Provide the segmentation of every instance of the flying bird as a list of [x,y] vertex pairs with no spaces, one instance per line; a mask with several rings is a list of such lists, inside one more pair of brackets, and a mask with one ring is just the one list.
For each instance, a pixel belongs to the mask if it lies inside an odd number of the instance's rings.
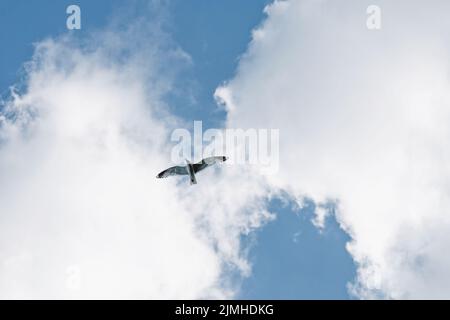
[[204,169],[217,163],[224,162],[228,159],[224,156],[213,156],[215,157],[210,157],[203,159],[199,162],[194,164],[190,162],[186,159],[186,166],[177,166],[171,167],[159,173],[156,177],[159,178],[165,178],[170,176],[179,175],[190,175],[190,181],[191,185],[193,184],[197,184],[196,178],[195,174]]

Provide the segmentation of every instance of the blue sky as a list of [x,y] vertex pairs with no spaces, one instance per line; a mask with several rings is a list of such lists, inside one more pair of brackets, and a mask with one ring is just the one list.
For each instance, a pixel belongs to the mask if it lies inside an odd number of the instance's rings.
[[[344,246],[350,238],[341,230],[334,217],[329,217],[325,228],[321,233],[311,222],[313,207],[311,203],[300,212],[294,210],[292,205],[276,200],[270,204],[270,210],[277,213],[277,218],[247,240],[251,248],[249,255],[253,266],[253,271],[250,277],[243,280],[237,299],[350,299],[346,286],[355,276],[355,267]],[[168,31],[179,46],[192,57],[193,64],[181,73],[177,82],[181,87],[167,96],[167,100],[173,112],[188,121],[203,120],[205,127],[220,127],[226,117],[225,112],[217,108],[213,96],[216,87],[234,75],[240,57],[245,51],[250,39],[250,31],[264,19],[263,8],[270,0],[243,1],[237,0],[218,1],[194,0],[190,1],[174,0],[168,4],[169,19]],[[30,59],[33,52],[33,42],[65,33],[66,7],[70,4],[80,5],[82,12],[82,30],[74,31],[79,38],[85,36],[90,30],[105,27],[111,14],[124,3],[116,0],[76,1],[17,1],[7,0],[0,3],[0,42],[2,46],[0,53],[0,91],[4,97],[9,87],[20,79],[22,63]],[[195,99],[188,98],[186,92],[192,93]]]

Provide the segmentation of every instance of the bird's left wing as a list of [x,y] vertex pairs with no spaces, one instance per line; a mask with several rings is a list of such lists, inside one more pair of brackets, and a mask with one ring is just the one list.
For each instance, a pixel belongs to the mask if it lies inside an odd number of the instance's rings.
[[169,168],[161,172],[157,175],[157,178],[165,178],[169,176],[178,175],[187,175],[188,173],[187,168],[184,166],[176,166]]
[[193,164],[194,172],[196,173],[210,166],[220,162],[224,162],[228,159],[224,156],[213,156],[215,157],[210,157],[206,158],[199,162],[195,164]]

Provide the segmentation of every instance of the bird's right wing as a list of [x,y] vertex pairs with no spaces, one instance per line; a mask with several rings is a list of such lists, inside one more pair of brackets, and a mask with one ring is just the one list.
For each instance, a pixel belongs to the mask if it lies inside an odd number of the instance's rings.
[[157,175],[157,178],[165,178],[169,176],[178,175],[188,175],[188,172],[186,167],[184,166],[176,166],[169,168],[161,172]]
[[215,164],[215,163],[224,162],[227,160],[227,157],[223,156],[212,156],[214,157],[210,157],[206,158],[199,162],[193,165],[194,171],[196,173],[206,168]]

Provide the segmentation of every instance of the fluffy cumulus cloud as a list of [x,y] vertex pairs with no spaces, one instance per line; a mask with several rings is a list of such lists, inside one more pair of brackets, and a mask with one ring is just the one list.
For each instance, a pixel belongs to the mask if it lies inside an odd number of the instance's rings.
[[[374,1],[278,1],[267,7],[267,20],[253,32],[253,38],[234,78],[217,90],[216,95],[228,110],[228,127],[280,128],[280,172],[268,178],[272,186],[282,188],[299,198],[307,196],[319,203],[335,202],[338,209],[337,217],[342,226],[353,237],[347,248],[359,266],[357,278],[348,289],[358,297],[411,298],[448,298],[450,294],[450,259],[446,253],[450,237],[450,151],[448,141],[450,137],[449,22],[450,3],[446,1],[375,1],[381,10],[381,30],[369,30],[366,24],[368,7]],[[319,226],[325,214],[322,209],[317,219]]]
[[[267,193],[259,181],[246,179],[238,167],[231,167],[224,173],[212,170],[201,177],[202,181],[195,190],[187,188],[188,182],[175,179],[157,180],[154,175],[169,165],[171,144],[167,142],[171,131],[180,121],[168,113],[162,97],[172,89],[177,67],[189,63],[189,57],[176,47],[159,27],[142,21],[136,21],[125,29],[117,25],[113,32],[99,32],[83,43],[69,36],[37,43],[33,59],[26,65],[23,81],[1,108],[0,123],[0,298],[220,298],[232,296],[235,288],[225,272],[233,270],[247,274],[249,269],[239,238],[272,217],[264,208],[264,198]],[[237,185],[246,186],[253,193],[238,191]],[[218,179],[229,182],[214,183]],[[228,176],[217,179],[220,174]]]

